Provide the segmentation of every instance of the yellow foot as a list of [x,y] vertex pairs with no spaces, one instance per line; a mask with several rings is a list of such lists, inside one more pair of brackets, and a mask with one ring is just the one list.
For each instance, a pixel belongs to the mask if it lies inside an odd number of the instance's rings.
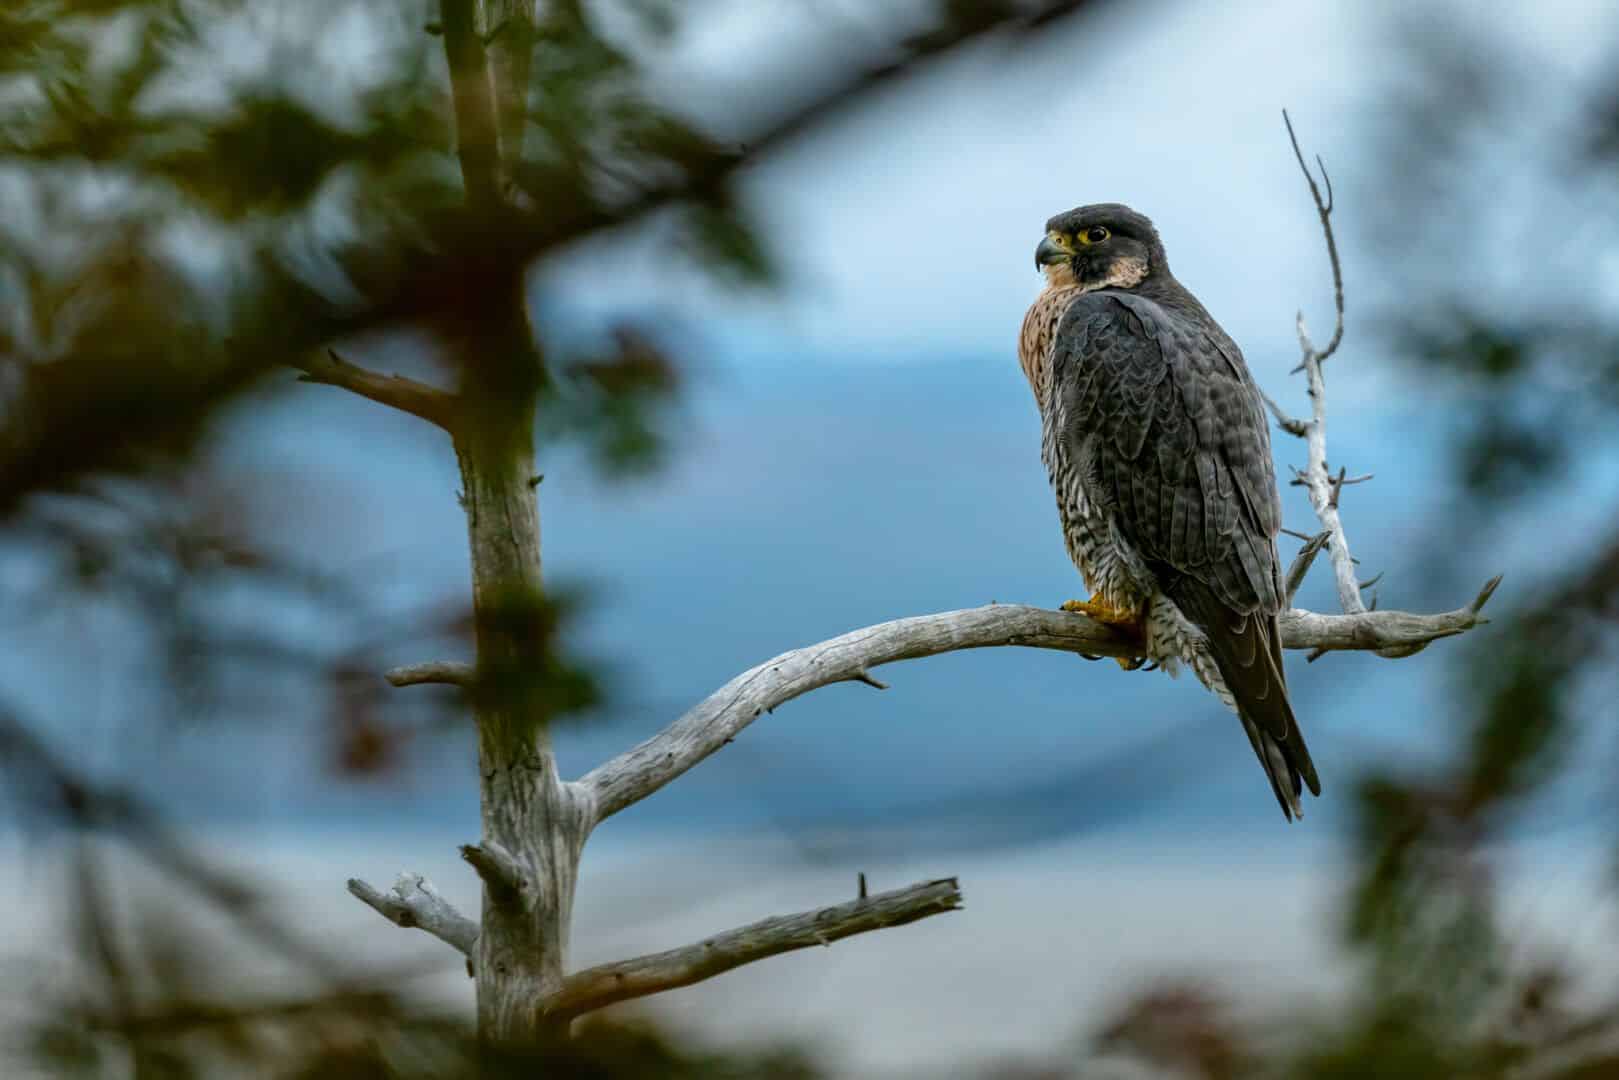
[[1094,598],[1086,600],[1070,600],[1061,605],[1062,611],[1085,614],[1095,621],[1124,632],[1128,632],[1139,636],[1142,629],[1141,619],[1138,613],[1112,607],[1104,600]]
[[[1061,604],[1061,611],[1084,614],[1095,621],[1138,640],[1144,636],[1144,628],[1139,613],[1118,609],[1108,604],[1104,599],[1094,598],[1086,600],[1071,600]],[[1123,670],[1132,671],[1140,668],[1148,661],[1143,657],[1115,657],[1116,661]]]

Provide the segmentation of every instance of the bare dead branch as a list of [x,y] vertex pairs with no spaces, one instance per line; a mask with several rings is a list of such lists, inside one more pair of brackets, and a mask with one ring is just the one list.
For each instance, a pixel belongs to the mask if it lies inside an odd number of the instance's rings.
[[[1139,657],[1143,644],[1082,615],[1021,605],[994,605],[898,619],[857,630],[810,646],[783,653],[733,678],[658,734],[597,767],[574,784],[599,822],[657,791],[718,750],[759,717],[812,690],[848,680],[883,664],[969,649],[1012,646],[1043,648],[1089,656]],[[1400,649],[1407,656],[1433,640],[1462,632],[1478,622],[1476,607],[1457,612],[1423,615],[1395,611],[1365,612],[1339,616],[1289,610],[1280,616],[1284,647],[1295,649]]]
[[1284,641],[1291,647],[1300,647],[1294,643],[1308,641],[1312,661],[1329,651],[1346,650],[1374,651],[1383,657],[1396,658],[1414,655],[1435,640],[1460,634],[1489,621],[1480,613],[1502,578],[1496,576],[1486,583],[1473,601],[1464,607],[1440,614],[1420,615],[1395,611],[1365,611],[1351,615],[1327,615],[1294,609],[1282,616]]
[[[1330,218],[1334,207],[1330,177],[1318,155],[1317,160],[1326,189],[1325,198],[1305,160],[1289,115],[1284,109],[1284,122],[1295,158],[1307,182],[1321,225],[1334,280],[1335,324],[1331,340],[1320,350],[1313,344],[1300,311],[1295,324],[1302,358],[1296,371],[1304,371],[1311,408],[1310,419],[1301,421],[1288,415],[1267,394],[1262,396],[1283,430],[1307,440],[1307,461],[1304,470],[1294,468],[1291,483],[1305,488],[1323,531],[1343,616],[1327,630],[1327,624],[1300,623],[1318,638],[1307,659],[1311,662],[1337,648],[1373,649],[1383,657],[1399,658],[1421,650],[1434,637],[1459,633],[1482,620],[1462,618],[1472,607],[1442,616],[1420,616],[1432,631],[1452,621],[1455,627],[1424,639],[1412,635],[1416,627],[1377,610],[1376,585],[1383,575],[1361,582],[1338,508],[1344,487],[1372,480],[1371,473],[1350,477],[1345,467],[1330,472],[1327,460],[1324,361],[1336,351],[1343,337],[1344,295],[1341,265]],[[1313,539],[1295,562],[1288,575],[1288,595],[1291,600],[1315,556]],[[1479,608],[1498,582],[1497,577],[1480,593]],[[1370,607],[1361,597],[1371,589]],[[1360,621],[1366,616],[1374,616],[1374,623]]]
[[426,420],[447,431],[453,428],[456,398],[451,393],[403,376],[378,374],[344,360],[335,351],[329,349],[313,353],[291,365],[301,371],[300,381],[343,388],[368,399]]
[[957,881],[951,877],[860,898],[837,906],[766,919],[689,946],[587,969],[568,976],[557,993],[543,1006],[549,1017],[572,1018],[611,1004],[693,984],[753,962],[791,951],[820,946],[861,933],[898,926],[960,908],[962,897]]
[[400,875],[388,893],[380,892],[361,879],[348,879],[347,891],[399,927],[420,929],[457,949],[470,960],[479,932],[477,923],[465,917],[439,893],[429,880],[419,874],[405,873]]
[[392,668],[385,673],[386,680],[395,687],[406,687],[419,685],[444,684],[468,687],[475,683],[475,665],[457,661],[436,661]]
[[1329,358],[1337,349],[1342,339],[1344,326],[1344,291],[1340,260],[1330,220],[1334,207],[1331,195],[1330,178],[1318,155],[1317,160],[1328,189],[1328,197],[1323,201],[1322,193],[1305,161],[1287,111],[1283,109],[1284,121],[1297,162],[1306,179],[1322,225],[1333,275],[1336,318],[1334,332],[1326,346],[1318,350],[1311,344],[1304,327],[1302,312],[1298,315],[1297,326],[1305,352],[1313,354],[1318,364]]
[[1305,437],[1308,432],[1308,424],[1286,413],[1274,399],[1262,389],[1259,390],[1261,396],[1277,421],[1279,427],[1288,433],[1298,437]]
[[1302,358],[1300,369],[1305,372],[1311,407],[1311,420],[1300,422],[1307,445],[1307,466],[1302,472],[1296,472],[1296,481],[1306,488],[1314,510],[1328,536],[1328,549],[1334,569],[1340,603],[1345,614],[1354,615],[1364,611],[1353,560],[1338,509],[1339,486],[1328,471],[1326,449],[1325,389],[1321,363],[1341,342],[1343,317],[1343,293],[1341,272],[1330,217],[1330,205],[1323,201],[1319,187],[1305,164],[1290,118],[1284,110],[1284,120],[1295,155],[1305,176],[1318,211],[1333,270],[1337,315],[1335,330],[1328,349],[1319,351],[1312,344],[1300,311],[1296,323]]

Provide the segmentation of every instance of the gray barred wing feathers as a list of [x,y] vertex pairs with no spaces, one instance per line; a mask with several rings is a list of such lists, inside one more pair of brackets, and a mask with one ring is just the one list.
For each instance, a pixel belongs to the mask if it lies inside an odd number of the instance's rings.
[[[1201,630],[1223,686],[1242,717],[1285,814],[1297,814],[1302,783],[1319,795],[1319,782],[1287,697],[1276,617],[1285,601],[1275,546],[1280,510],[1264,408],[1236,346],[1188,294],[1172,309],[1140,294],[1104,290],[1077,295],[1062,318],[1051,350],[1047,408],[1053,410],[1068,462],[1078,471],[1086,496],[1130,545],[1183,616]],[[1187,658],[1206,682],[1213,674],[1193,656]]]
[[1087,469],[1092,495],[1112,514],[1143,556],[1210,586],[1225,605],[1239,612],[1279,612],[1284,599],[1273,543],[1281,520],[1264,412],[1235,347],[1215,325],[1198,326],[1143,297],[1104,291],[1077,296],[1060,325],[1051,355],[1053,404],[1060,410],[1070,454]]

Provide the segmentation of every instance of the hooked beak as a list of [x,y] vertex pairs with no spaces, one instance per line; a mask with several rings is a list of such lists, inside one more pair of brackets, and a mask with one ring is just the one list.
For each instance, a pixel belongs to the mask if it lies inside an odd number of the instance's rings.
[[1051,236],[1047,235],[1042,238],[1035,252],[1035,261],[1036,269],[1040,270],[1049,265],[1066,261],[1070,258],[1070,253],[1053,240]]

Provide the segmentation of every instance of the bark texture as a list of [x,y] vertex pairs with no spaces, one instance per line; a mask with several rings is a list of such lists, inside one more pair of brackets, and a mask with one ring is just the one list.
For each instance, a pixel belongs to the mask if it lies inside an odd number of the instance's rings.
[[[463,853],[485,881],[481,926],[475,957],[479,1034],[493,1041],[527,1040],[551,1034],[537,1005],[558,989],[564,977],[573,895],[588,822],[572,789],[559,779],[541,704],[523,692],[474,694],[478,739],[482,841]],[[532,397],[478,392],[468,398],[477,403],[456,438],[470,548],[479,671],[503,673],[493,681],[511,686],[504,674],[522,669],[532,644],[529,628],[542,596],[540,534],[533,466]]]

